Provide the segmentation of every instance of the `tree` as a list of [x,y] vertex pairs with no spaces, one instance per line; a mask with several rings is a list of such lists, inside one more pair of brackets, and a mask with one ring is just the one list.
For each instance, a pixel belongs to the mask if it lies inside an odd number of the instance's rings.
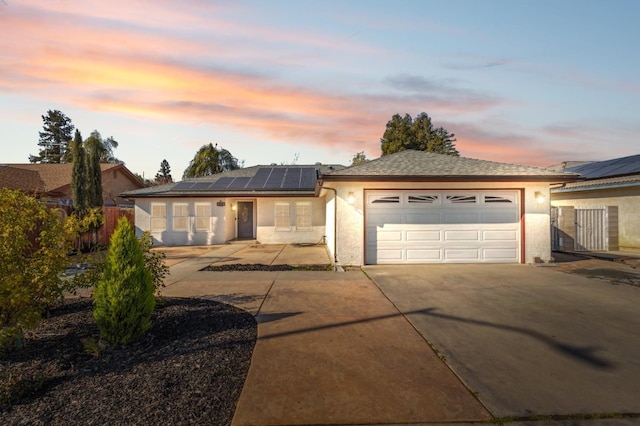
[[114,149],[118,149],[119,143],[111,136],[105,139],[103,139],[100,133],[96,130],[91,132],[90,138],[98,142],[96,144],[99,154],[99,163],[107,163],[120,164],[123,162],[115,157],[114,156]]
[[73,220],[63,221],[61,215],[45,206],[34,198],[19,191],[2,188],[0,192],[0,260],[0,343],[0,347],[13,343],[14,346],[21,347],[23,329],[36,328],[44,311],[63,298],[67,283],[60,278],[68,261],[67,257],[74,235]]
[[352,157],[351,166],[362,164],[369,161],[369,160],[364,153],[364,151],[361,151],[357,153]]
[[80,131],[76,129],[74,139],[71,145],[72,161],[73,169],[72,167],[71,185],[73,202],[73,206],[77,211],[84,212],[89,208],[87,193],[87,171],[86,156]]
[[456,139],[454,134],[450,133],[442,127],[434,128],[430,117],[425,112],[421,112],[414,120],[408,113],[403,117],[396,113],[387,123],[386,129],[381,140],[381,150],[383,156],[409,149],[425,151],[454,156],[460,156],[455,146]]
[[103,203],[101,177],[102,177],[102,173],[100,165],[100,159],[103,152],[102,142],[97,132],[92,132],[92,134],[84,143],[87,157],[86,162],[87,177],[86,180],[87,186],[86,191],[87,203],[89,207],[101,207]]
[[183,174],[183,178],[190,178],[207,176],[227,171],[241,168],[241,163],[227,150],[222,148],[218,148],[217,143],[214,147],[211,143],[201,147],[196,154]]
[[72,139],[72,134],[74,127],[70,118],[58,110],[48,110],[46,115],[42,115],[43,125],[43,131],[39,133],[39,140],[38,145],[42,147],[38,155],[30,155],[28,160],[32,163],[58,163],[65,162],[69,144]]
[[132,227],[126,218],[121,218],[112,236],[110,245],[103,268],[103,277],[97,284],[94,291],[94,308],[93,315],[99,329],[101,337],[112,345],[124,345],[134,342],[151,326],[151,318],[155,305],[153,279],[151,271],[146,268],[143,250],[140,242],[136,237]]
[[173,182],[171,174],[170,166],[167,160],[163,159],[161,163],[160,168],[158,172],[155,177],[156,183],[161,185],[164,184]]

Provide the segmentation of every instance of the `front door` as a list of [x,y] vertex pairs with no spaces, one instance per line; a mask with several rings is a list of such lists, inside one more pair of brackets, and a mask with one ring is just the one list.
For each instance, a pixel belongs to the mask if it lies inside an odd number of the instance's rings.
[[253,222],[253,202],[249,201],[250,202],[237,202],[237,239],[254,239],[253,229],[254,231]]

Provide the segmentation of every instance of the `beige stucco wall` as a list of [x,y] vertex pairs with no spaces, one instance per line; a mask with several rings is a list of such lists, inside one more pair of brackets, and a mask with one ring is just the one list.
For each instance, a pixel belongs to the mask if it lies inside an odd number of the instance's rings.
[[[299,243],[303,244],[310,243],[324,243],[325,231],[325,202],[323,198],[307,197],[299,198],[262,198],[257,200],[257,222],[256,237],[257,241],[264,244],[273,243]],[[302,230],[296,229],[296,210],[295,206],[296,202],[308,202],[311,204],[312,224],[311,230]],[[275,225],[275,205],[277,202],[290,204],[290,218],[291,226],[289,230],[276,230]]]
[[[347,265],[364,265],[364,190],[403,190],[420,189],[443,190],[472,190],[520,189],[524,190],[524,205],[522,209],[524,224],[523,241],[524,255],[520,262],[533,263],[539,260],[548,262],[551,258],[549,184],[544,182],[470,182],[452,183],[438,182],[434,183],[414,182],[324,182],[323,186],[337,189],[337,197],[338,211],[336,224],[337,228],[337,242],[336,247],[338,264]],[[541,192],[545,197],[545,203],[538,204],[535,199],[535,192]],[[355,196],[355,203],[351,206],[347,200],[349,192],[353,192]],[[323,190],[321,194],[328,197],[332,197],[332,191]],[[328,243],[329,250],[334,256],[333,245]],[[329,234],[333,231],[328,227],[326,232]]]
[[[104,205],[122,205],[129,206],[133,204],[133,202],[124,198],[118,197],[118,195],[124,192],[142,188],[141,184],[132,180],[120,170],[116,169],[103,171],[101,178]],[[72,199],[72,191],[70,185],[66,185],[60,189],[64,198]]]
[[[254,236],[259,243],[313,243],[324,242],[325,230],[325,206],[323,198],[306,197],[302,198],[210,198],[136,199],[135,216],[136,231],[138,235],[151,228],[151,203],[166,203],[167,219],[167,229],[163,231],[152,232],[155,244],[162,245],[199,245],[222,244],[237,237],[236,212],[233,208],[239,201],[254,202]],[[188,231],[176,231],[172,230],[173,220],[173,203],[188,203],[190,217]],[[312,230],[302,230],[296,229],[295,202],[307,202],[311,203],[312,223]],[[275,202],[288,202],[291,207],[291,227],[288,231],[275,230]],[[210,232],[195,230],[195,203],[207,203],[211,205]],[[220,201],[224,202],[226,206],[217,206]]]
[[[230,211],[230,206],[219,207],[215,204],[221,199],[217,198],[182,198],[170,200],[160,198],[156,199],[137,199],[135,205],[135,226],[137,235],[141,235],[143,231],[151,230],[151,203],[162,203],[166,204],[167,220],[167,228],[163,231],[151,231],[154,239],[154,244],[170,246],[175,245],[199,245],[222,244],[227,240],[226,232],[227,210]],[[189,207],[189,223],[187,231],[176,231],[172,230],[173,218],[173,202],[180,203],[187,203]],[[195,207],[195,203],[209,203],[211,206],[210,231],[195,231]]]
[[618,231],[619,250],[626,251],[640,251],[640,187],[629,187],[623,188],[600,190],[581,191],[562,193],[555,193],[551,195],[551,201],[553,206],[572,206],[578,209],[599,208],[606,206],[618,206]]

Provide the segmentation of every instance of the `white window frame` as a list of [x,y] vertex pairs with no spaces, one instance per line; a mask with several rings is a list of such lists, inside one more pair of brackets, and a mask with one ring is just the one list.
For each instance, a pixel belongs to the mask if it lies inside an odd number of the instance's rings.
[[[151,202],[150,205],[150,232],[161,232],[166,230],[167,208],[167,204],[164,202]],[[159,214],[153,214],[155,213],[161,213]],[[157,210],[159,207],[160,211]]]
[[291,231],[291,211],[289,202],[275,202],[274,207],[274,226],[276,231]]
[[[189,203],[173,203],[172,206],[173,220],[172,227],[173,231],[189,231]],[[178,207],[181,211],[178,211]]]
[[[209,232],[211,229],[211,218],[212,208],[210,203],[198,202],[194,204],[195,210],[195,231],[200,231]],[[204,208],[208,211],[203,213],[202,208]],[[200,225],[204,224],[204,226]]]
[[311,231],[313,228],[312,203],[309,201],[301,201],[296,203],[296,231]]

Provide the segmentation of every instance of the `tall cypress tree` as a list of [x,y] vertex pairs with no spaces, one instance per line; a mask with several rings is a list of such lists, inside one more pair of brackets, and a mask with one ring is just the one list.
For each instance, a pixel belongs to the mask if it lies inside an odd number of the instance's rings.
[[101,147],[99,139],[92,135],[85,142],[85,148],[87,155],[87,195],[88,205],[90,208],[103,206],[100,160],[101,156]]
[[71,146],[73,168],[72,166],[71,186],[73,202],[73,206],[77,211],[82,212],[86,211],[88,207],[87,192],[87,177],[86,156],[80,131],[76,129],[74,139]]

